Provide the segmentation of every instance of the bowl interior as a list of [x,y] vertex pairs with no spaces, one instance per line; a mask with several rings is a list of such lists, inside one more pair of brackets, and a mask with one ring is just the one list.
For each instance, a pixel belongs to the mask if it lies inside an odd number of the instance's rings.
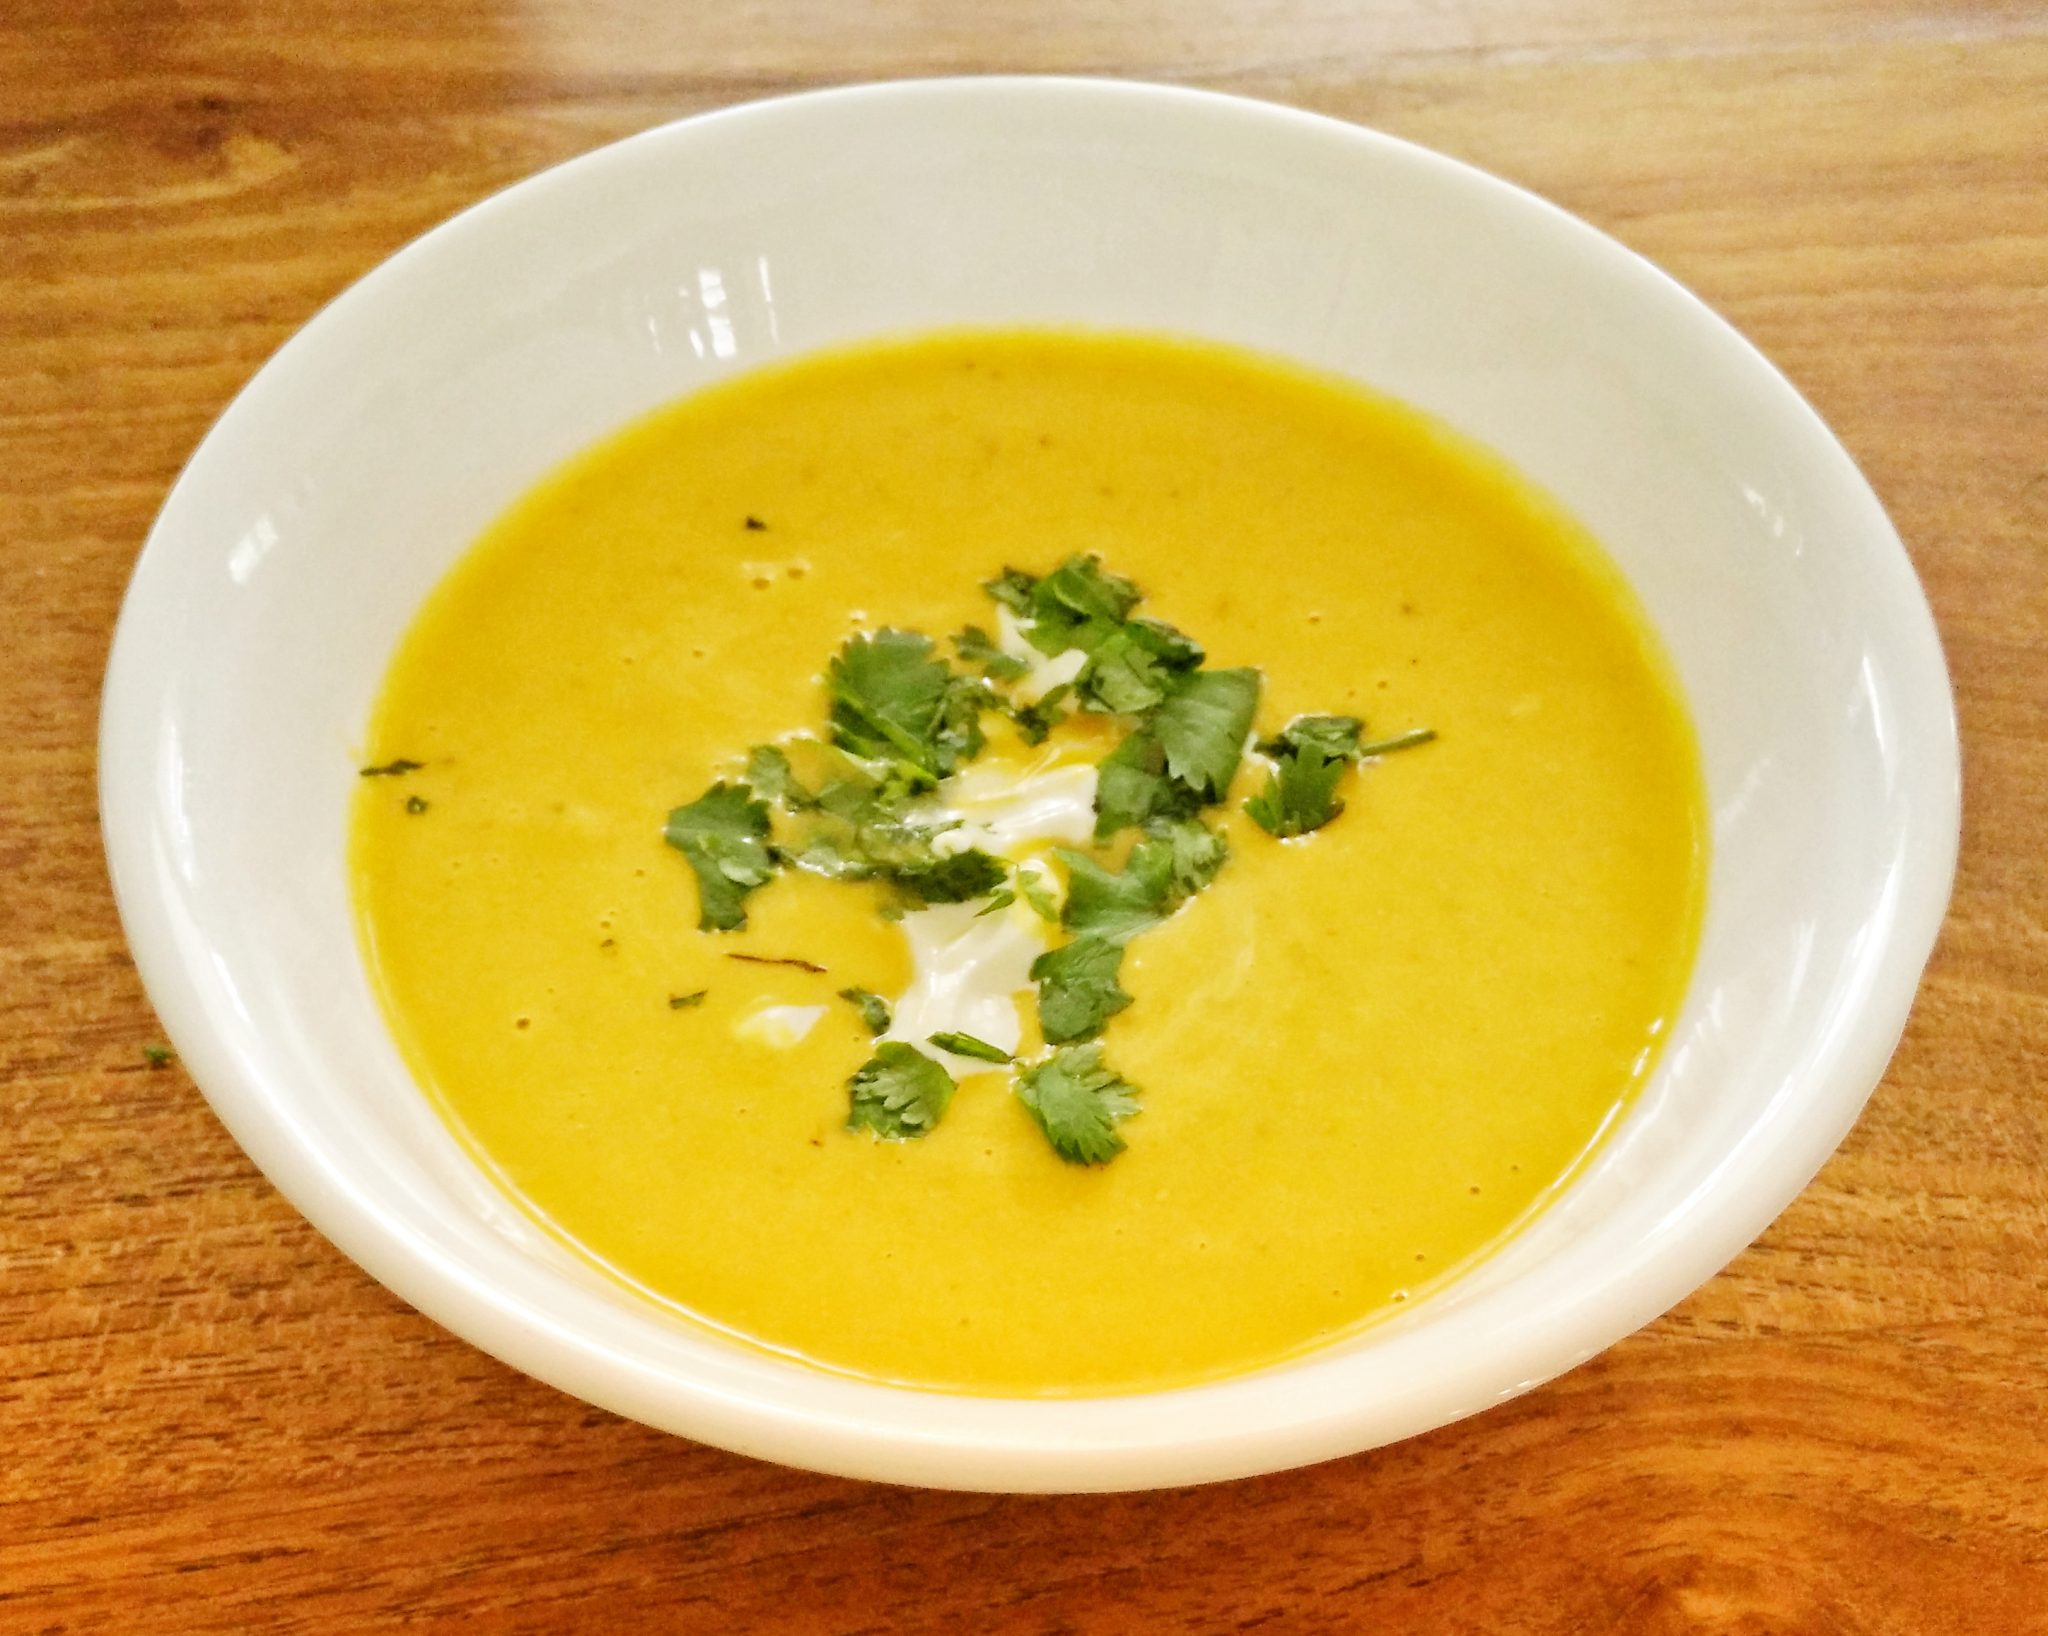
[[[145,980],[183,1056],[245,1148],[318,1225],[380,1278],[473,1341],[575,1393],[691,1435],[806,1465],[911,1481],[1009,1487],[1118,1486],[1225,1476],[1363,1447],[1468,1413],[1586,1358],[1708,1277],[1796,1193],[1852,1122],[1894,1044],[1946,898],[1954,851],[1956,759],[1949,691],[1930,620],[1897,539],[1846,455],[1771,368],[1697,303],[1619,246],[1513,188],[1401,143],[1298,113],[1194,93],[1089,82],[981,81],[870,88],[751,106],[653,132],[537,178],[429,235],[350,291],[274,359],[221,420],[174,491],[137,571],[109,670],[102,795],[117,890]],[[431,1114],[387,1037],[355,949],[342,859],[354,751],[386,659],[420,600],[487,520],[552,464],[639,412],[762,360],[886,331],[1029,321],[1175,331],[1279,352],[1404,397],[1500,450],[1595,530],[1643,600],[1676,661],[1701,739],[1714,825],[1710,901],[1695,981],[1652,1087],[1578,1182],[1510,1247],[1397,1321],[1287,1368],[1176,1393],[1061,1403],[927,1397],[830,1377],[688,1331],[585,1271],[500,1198]]]

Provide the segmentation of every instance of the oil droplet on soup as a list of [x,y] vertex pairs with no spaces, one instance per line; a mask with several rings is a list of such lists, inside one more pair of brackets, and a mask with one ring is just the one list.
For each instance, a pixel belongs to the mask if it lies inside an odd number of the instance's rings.
[[[415,814],[363,782],[353,811],[353,877],[365,953],[401,1049],[450,1125],[510,1192],[569,1244],[676,1313],[834,1369],[937,1388],[1027,1395],[1137,1390],[1213,1378],[1279,1360],[1415,1304],[1518,1227],[1566,1180],[1648,1074],[1688,976],[1703,893],[1705,824],[1696,749],[1665,660],[1625,586],[1578,525],[1498,460],[1404,406],[1275,363],[1207,345],[1101,334],[963,332],[825,354],[739,378],[626,428],[555,473],[495,523],[427,602],[391,664],[366,748],[417,762]],[[1245,819],[1252,767],[1210,817],[1231,841],[1231,861],[1198,900],[1130,946],[1121,979],[1135,999],[1106,1036],[1117,1070],[1144,1093],[1123,1154],[1099,1169],[1063,1164],[995,1069],[965,1076],[941,1125],[914,1143],[846,1131],[847,1079],[874,1044],[843,986],[900,995],[911,977],[903,933],[838,884],[791,874],[753,894],[744,932],[700,933],[690,868],[661,842],[661,822],[757,744],[823,719],[819,671],[855,627],[947,633],[996,619],[977,583],[1010,563],[1038,571],[1085,550],[1140,584],[1148,612],[1200,637],[1214,665],[1262,669],[1261,732],[1304,712],[1350,710],[1375,727],[1428,723],[1438,742],[1351,775],[1340,820],[1282,844]],[[728,956],[799,957],[822,972]]]

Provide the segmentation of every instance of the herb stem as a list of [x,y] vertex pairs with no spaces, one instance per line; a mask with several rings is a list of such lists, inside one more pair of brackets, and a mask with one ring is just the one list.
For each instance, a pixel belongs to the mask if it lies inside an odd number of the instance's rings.
[[1392,753],[1426,744],[1436,739],[1437,735],[1432,728],[1416,728],[1385,739],[1360,745],[1353,754],[1359,760]]

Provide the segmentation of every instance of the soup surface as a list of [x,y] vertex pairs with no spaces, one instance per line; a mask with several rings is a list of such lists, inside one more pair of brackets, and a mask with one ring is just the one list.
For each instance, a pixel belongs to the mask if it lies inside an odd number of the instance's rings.
[[[1704,885],[1703,801],[1694,745],[1665,663],[1625,587],[1577,525],[1494,458],[1399,404],[1234,351],[1134,336],[964,332],[824,354],[742,377],[638,422],[557,471],[495,524],[430,598],[391,664],[368,743],[353,815],[353,877],[366,954],[403,1051],[458,1134],[532,1212],[601,1266],[684,1315],[835,1369],[938,1388],[1027,1395],[1136,1390],[1211,1378],[1280,1359],[1399,1309],[1500,1241],[1566,1179],[1643,1080],[1688,974]],[[913,977],[909,942],[870,888],[789,873],[751,894],[743,930],[701,931],[692,868],[662,840],[663,819],[762,743],[822,725],[824,665],[853,632],[993,624],[981,583],[1009,563],[1037,572],[1091,552],[1144,590],[1143,610],[1201,639],[1211,665],[1259,668],[1261,736],[1308,711],[1363,717],[1368,738],[1427,725],[1436,742],[1347,772],[1343,814],[1313,834],[1277,841],[1244,813],[1263,771],[1251,758],[1208,819],[1231,845],[1214,883],[1126,949],[1120,980],[1133,999],[1103,1033],[1115,1069],[1141,1091],[1114,1163],[1069,1164],[1051,1149],[999,1066],[964,1074],[941,1123],[917,1141],[848,1128],[848,1079],[876,1046],[844,986],[898,997]],[[1055,752],[1111,725],[1098,715],[1054,734]]]

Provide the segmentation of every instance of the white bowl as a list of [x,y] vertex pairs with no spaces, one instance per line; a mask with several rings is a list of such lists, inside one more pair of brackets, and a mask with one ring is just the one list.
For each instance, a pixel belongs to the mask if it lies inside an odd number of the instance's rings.
[[[960,1488],[1087,1489],[1182,1483],[1281,1468],[1405,1437],[1511,1397],[1595,1354],[1707,1280],[1797,1194],[1850,1127],[1894,1048],[1949,894],[1958,830],[1958,756],[1949,686],[1930,615],[1897,537],[1849,458],[1784,379],[1725,324],[1645,262],[1571,217],[1500,181],[1397,140],[1299,112],[1215,95],[1110,82],[1000,79],[872,86],[755,104],[660,128],[529,180],[427,235],[338,299],[263,369],[212,430],[171,494],[134,574],[105,684],[101,776],[105,834],[121,911],[144,981],[181,1056],[243,1148],[325,1234],[407,1300],[506,1362],[625,1415],[733,1449],[834,1472]],[[343,863],[352,756],[387,658],[421,599],[490,517],[553,464],[639,412],[766,359],[885,331],[1046,321],[1181,332],[1257,347],[1350,375],[1416,403],[1504,453],[1593,527],[1635,587],[1676,659],[1700,735],[1712,804],[1712,878],[1698,969],[1656,1078],[1584,1176],[1507,1249],[1396,1321],[1289,1365],[1195,1389],[1070,1402],[920,1394],[838,1377],[738,1347],[639,1303],[555,1248],[491,1187],[427,1107],[388,1036],[356,950]]]

